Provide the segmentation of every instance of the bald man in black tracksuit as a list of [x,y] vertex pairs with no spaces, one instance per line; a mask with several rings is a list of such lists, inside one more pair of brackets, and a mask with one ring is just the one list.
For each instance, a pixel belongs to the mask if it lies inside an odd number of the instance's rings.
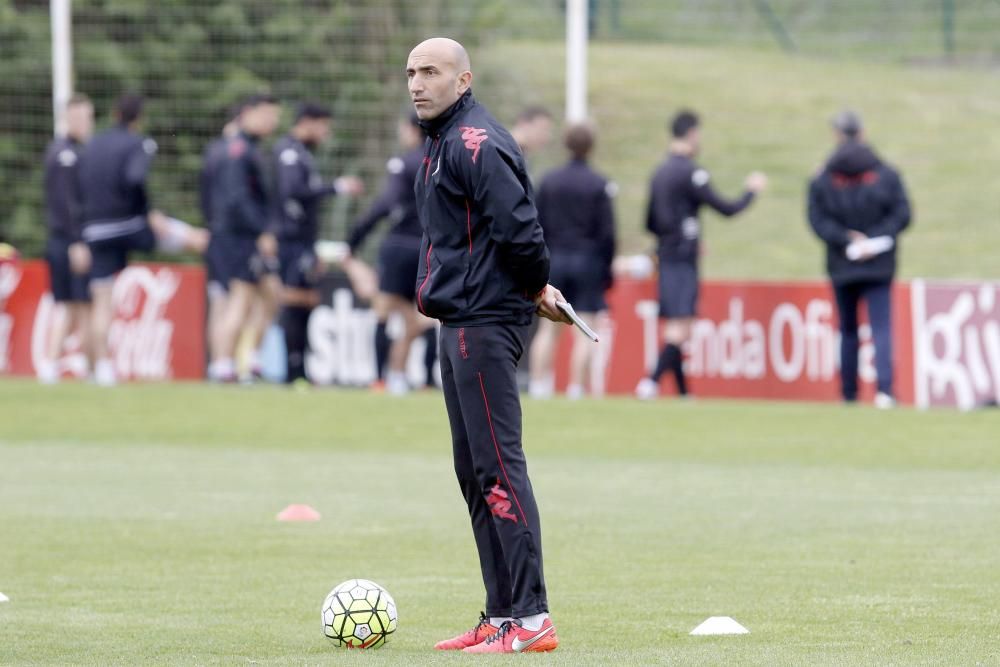
[[436,648],[477,652],[550,651],[559,644],[549,616],[543,571],[539,517],[521,443],[521,412],[515,371],[524,346],[525,332],[536,312],[550,319],[566,321],[554,303],[563,296],[548,283],[549,260],[522,155],[512,137],[472,95],[468,59],[462,46],[451,40],[436,38],[416,46],[407,62],[409,90],[427,136],[422,167],[415,182],[418,213],[423,230],[416,299],[420,312],[441,321],[440,348],[442,387],[451,428],[455,471],[469,510],[487,596],[485,616],[473,630],[438,644]]

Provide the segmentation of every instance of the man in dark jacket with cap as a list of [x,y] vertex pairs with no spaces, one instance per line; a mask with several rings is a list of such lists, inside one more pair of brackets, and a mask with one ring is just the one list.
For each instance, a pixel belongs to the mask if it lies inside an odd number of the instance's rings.
[[425,315],[441,320],[440,349],[442,387],[451,427],[455,471],[469,510],[487,595],[486,613],[472,630],[436,645],[437,649],[503,653],[553,650],[559,643],[550,619],[543,573],[539,519],[521,442],[521,412],[515,372],[527,327],[535,313],[552,320],[570,322],[555,305],[563,296],[548,283],[549,259],[522,156],[513,138],[471,94],[472,71],[465,48],[453,40],[435,37],[412,49],[406,65],[409,93],[428,138],[416,185],[417,212],[424,232],[417,281],[416,305]]
[[891,319],[891,286],[896,268],[897,236],[910,224],[911,210],[902,180],[895,170],[883,162],[865,141],[860,115],[851,111],[843,111],[834,118],[833,124],[838,145],[822,169],[809,184],[808,217],[812,229],[826,244],[826,264],[837,302],[841,337],[841,372],[842,394],[845,401],[852,402],[857,398],[859,340],[857,310],[860,301],[865,301],[874,342],[878,391],[875,402],[880,409],[894,406]]

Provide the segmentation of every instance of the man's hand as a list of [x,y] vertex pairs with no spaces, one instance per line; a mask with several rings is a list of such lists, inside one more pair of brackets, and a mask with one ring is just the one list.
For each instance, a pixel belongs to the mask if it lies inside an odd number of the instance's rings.
[[364,194],[365,190],[364,184],[362,180],[355,176],[342,176],[333,181],[338,194],[343,194],[349,196],[360,196]]
[[272,233],[266,232],[258,237],[256,245],[259,252],[265,257],[272,258],[277,256],[278,252],[278,243],[276,238]]
[[79,241],[71,244],[68,248],[68,255],[71,269],[75,274],[84,275],[90,271],[92,263],[92,257],[88,246],[84,243]]
[[[847,233],[850,243],[865,241],[867,241],[869,237],[860,231],[854,230],[848,230]],[[858,262],[863,262],[871,259],[874,255],[867,250],[863,250],[856,259],[852,260]]]
[[555,322],[560,322],[572,325],[572,320],[556,306],[556,301],[561,301],[565,302],[565,299],[559,290],[551,285],[546,285],[536,298],[535,301],[537,307],[536,311],[539,316]]
[[755,194],[758,194],[765,190],[768,184],[768,180],[765,174],[756,170],[748,175],[746,181],[745,186],[747,190]]

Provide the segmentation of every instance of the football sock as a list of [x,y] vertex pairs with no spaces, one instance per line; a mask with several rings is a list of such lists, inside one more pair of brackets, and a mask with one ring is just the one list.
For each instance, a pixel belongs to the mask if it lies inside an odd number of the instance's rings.
[[308,321],[311,312],[311,308],[293,307],[286,306],[282,312],[280,320],[284,334],[287,353],[287,367],[286,382],[290,383],[300,379],[306,378],[305,369],[305,360],[308,332]]
[[546,618],[548,618],[548,613],[541,613],[523,617],[517,620],[519,620],[522,627],[527,630],[532,631],[540,630]]
[[426,373],[426,386],[431,387],[435,385],[434,374],[434,367],[437,360],[437,329],[433,327],[424,332],[424,336],[426,343],[424,362]]
[[375,347],[376,377],[380,380],[384,379],[386,367],[392,342],[388,336],[385,321],[378,321],[375,332]]
[[683,356],[680,347],[671,344],[666,347],[674,349],[671,355],[672,367],[677,389],[680,396],[686,396],[688,392],[686,382],[683,366]]
[[659,383],[660,379],[665,372],[673,368],[673,357],[678,349],[674,344],[667,344],[664,347],[657,361],[654,371],[650,377],[654,382]]
[[500,627],[504,622],[509,621],[514,619],[508,615],[503,617],[489,617],[489,623],[495,627]]

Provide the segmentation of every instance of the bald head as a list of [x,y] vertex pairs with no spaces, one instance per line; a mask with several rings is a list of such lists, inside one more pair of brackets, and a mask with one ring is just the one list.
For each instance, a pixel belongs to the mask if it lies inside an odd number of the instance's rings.
[[472,77],[470,60],[466,49],[458,42],[448,38],[439,37],[426,40],[415,47],[409,55],[406,68],[409,91],[418,117],[422,120],[430,120],[439,116],[450,107],[471,87]]

